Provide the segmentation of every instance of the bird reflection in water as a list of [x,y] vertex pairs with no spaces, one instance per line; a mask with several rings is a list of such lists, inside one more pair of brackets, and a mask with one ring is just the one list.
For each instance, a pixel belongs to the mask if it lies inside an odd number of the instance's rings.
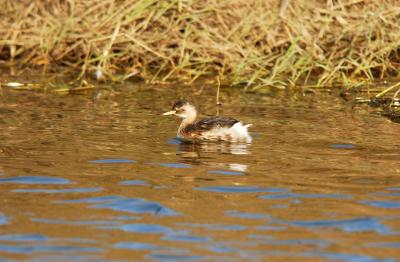
[[[210,158],[204,155],[210,153],[218,153],[236,155],[249,155],[249,144],[245,143],[238,143],[220,142],[196,141],[192,141],[184,140],[179,138],[175,138],[173,144],[177,144],[177,154],[181,156],[184,162],[197,163],[202,162],[200,160]],[[234,163],[230,164],[224,164],[225,166],[228,165],[229,169],[239,171],[246,171],[247,165]]]

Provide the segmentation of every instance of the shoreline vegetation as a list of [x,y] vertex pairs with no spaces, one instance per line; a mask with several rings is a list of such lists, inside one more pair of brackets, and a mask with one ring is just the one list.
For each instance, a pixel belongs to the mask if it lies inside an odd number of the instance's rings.
[[3,0],[0,12],[0,65],[38,66],[53,70],[60,68],[70,68],[78,71],[78,78],[93,77],[100,79],[115,81],[137,78],[150,82],[171,82],[179,80],[190,83],[200,78],[218,77],[223,85],[240,85],[253,90],[271,86],[280,87],[310,84],[316,87],[331,85],[355,86],[387,78],[398,78],[400,66],[400,7],[395,0],[376,1],[372,0],[329,0],[301,1],[279,0],[264,1],[252,0],[223,1],[215,0],[194,1],[186,0],[131,0],[79,1],[47,0],[23,1]]

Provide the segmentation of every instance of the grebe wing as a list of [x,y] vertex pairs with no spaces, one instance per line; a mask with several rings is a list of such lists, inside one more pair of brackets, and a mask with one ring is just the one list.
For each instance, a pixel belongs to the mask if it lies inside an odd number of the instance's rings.
[[193,128],[197,130],[205,131],[220,127],[230,128],[231,127],[235,124],[239,122],[239,121],[233,118],[229,117],[211,117],[209,118],[201,119],[193,125]]

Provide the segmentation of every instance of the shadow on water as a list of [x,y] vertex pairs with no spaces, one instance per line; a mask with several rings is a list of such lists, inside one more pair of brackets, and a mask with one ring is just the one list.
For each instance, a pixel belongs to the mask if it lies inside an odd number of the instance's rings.
[[63,96],[20,91],[4,90],[0,99],[0,186],[2,204],[0,208],[0,260],[54,261],[149,260],[165,261],[190,260],[223,261],[284,261],[296,259],[303,261],[329,260],[348,261],[399,261],[400,208],[398,202],[400,194],[399,139],[400,126],[373,115],[365,108],[355,108],[326,93],[304,94],[278,92],[265,95],[242,94],[237,90],[222,90],[220,114],[235,117],[246,123],[252,123],[251,131],[254,139],[252,144],[209,142],[190,143],[174,138],[179,120],[160,116],[177,97],[184,97],[194,102],[203,115],[215,115],[214,88],[204,89],[185,87],[172,89],[128,83],[123,86],[99,90],[73,96]]

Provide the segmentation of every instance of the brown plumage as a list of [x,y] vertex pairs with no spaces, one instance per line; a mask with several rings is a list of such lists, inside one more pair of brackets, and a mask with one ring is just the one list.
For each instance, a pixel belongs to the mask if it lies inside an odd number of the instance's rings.
[[190,124],[185,127],[180,131],[183,133],[188,134],[192,133],[193,134],[199,135],[203,132],[209,131],[215,128],[222,128],[224,127],[229,128],[233,126],[235,124],[239,122],[239,121],[233,118],[227,117],[212,117],[208,118],[202,119],[192,124]]

